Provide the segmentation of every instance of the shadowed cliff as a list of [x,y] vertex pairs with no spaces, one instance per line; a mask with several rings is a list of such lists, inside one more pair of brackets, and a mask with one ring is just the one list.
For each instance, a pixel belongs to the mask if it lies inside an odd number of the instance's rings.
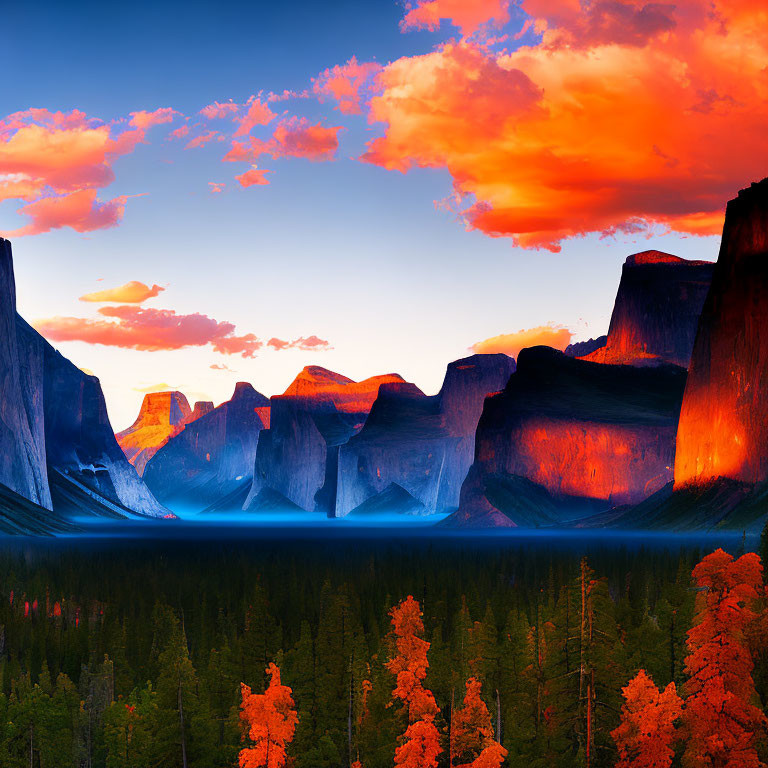
[[514,360],[502,354],[478,354],[449,364],[440,394],[428,397],[412,384],[390,384],[382,386],[364,428],[339,449],[336,516],[345,516],[376,495],[387,493],[393,483],[405,490],[418,504],[408,503],[408,512],[427,514],[454,510],[458,505],[461,485],[472,462],[476,427],[486,395],[503,388],[514,370]]

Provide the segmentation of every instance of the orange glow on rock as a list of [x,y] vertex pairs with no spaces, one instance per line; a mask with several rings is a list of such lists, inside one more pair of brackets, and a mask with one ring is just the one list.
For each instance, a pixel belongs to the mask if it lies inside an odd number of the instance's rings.
[[116,439],[128,459],[136,468],[138,473],[142,476],[147,463],[168,440],[180,433],[186,425],[208,412],[202,403],[196,403],[195,411],[192,411],[186,398],[181,392],[170,391],[145,394],[139,415],[133,425],[127,429],[116,434]]
[[768,455],[765,450],[768,440],[768,392],[765,385],[768,368],[768,335],[765,331],[768,315],[768,179],[741,191],[728,205],[721,247],[712,285],[701,318],[688,376],[677,436],[677,454],[675,466],[675,487],[681,487],[693,483],[702,484],[724,477],[748,483],[758,483],[768,479]]
[[313,401],[323,401],[332,402],[338,411],[346,413],[368,413],[377,397],[379,388],[383,384],[405,382],[398,374],[387,374],[375,376],[358,382],[318,366],[308,366],[303,369],[282,395]]

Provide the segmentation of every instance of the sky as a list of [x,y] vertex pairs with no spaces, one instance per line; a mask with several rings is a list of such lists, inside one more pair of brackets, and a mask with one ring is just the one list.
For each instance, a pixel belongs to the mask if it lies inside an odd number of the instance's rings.
[[633,252],[655,248],[689,258],[716,259],[725,201],[768,172],[768,11],[761,0],[682,0],[674,5],[633,0],[442,0],[266,3],[250,2],[4,3],[0,74],[0,233],[13,242],[19,311],[74,363],[100,377],[115,430],[132,423],[145,392],[179,388],[191,400],[228,400],[237,381],[247,380],[266,395],[281,393],[304,365],[321,365],[356,379],[395,371],[431,394],[439,389],[447,363],[476,351],[517,352],[521,346],[545,342],[559,347],[606,332],[623,260]]

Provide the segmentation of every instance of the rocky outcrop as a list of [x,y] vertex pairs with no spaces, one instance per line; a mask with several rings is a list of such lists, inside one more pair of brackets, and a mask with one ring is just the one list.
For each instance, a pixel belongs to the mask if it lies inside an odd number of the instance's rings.
[[[179,433],[192,418],[193,414],[186,397],[177,391],[149,393],[145,395],[137,418],[131,427],[116,434],[117,441],[127,458],[134,466],[141,476],[148,461],[170,438]],[[196,417],[203,415],[201,408]]]
[[[98,379],[85,374],[62,356],[16,313],[15,289],[10,242],[0,239],[0,377],[3,381],[0,402],[0,483],[8,492],[3,498],[25,498],[30,505],[8,503],[3,525],[9,530],[26,530],[30,533],[48,533],[66,529],[68,516],[93,514],[120,517],[134,515],[164,516],[169,513],[153,497],[120,450],[111,428]],[[41,523],[39,509],[49,510],[49,521]]]
[[565,348],[564,353],[570,357],[584,357],[601,348],[605,347],[608,338],[606,334],[595,338],[591,338],[587,340],[570,344]]
[[260,409],[269,407],[269,400],[246,382],[238,382],[231,399],[186,425],[181,432],[168,440],[147,463],[143,478],[156,497],[173,509],[194,512],[200,511],[251,482],[259,434],[265,425],[259,414]]
[[487,395],[504,387],[514,369],[514,361],[505,355],[477,355],[453,362],[448,367],[440,394],[428,397],[412,384],[387,384],[380,388],[378,397],[362,430],[339,449],[335,514],[341,518],[395,483],[422,505],[424,514],[456,510],[461,486],[473,459],[475,430]]
[[42,390],[43,368],[42,340],[35,339],[35,332],[23,333],[20,340],[17,330],[15,283],[10,241],[0,238],[0,383],[2,387],[0,401],[0,483],[33,503],[50,508],[51,501],[46,472]]
[[646,251],[628,257],[624,264],[605,345],[585,354],[583,358],[598,363],[650,366],[667,363],[688,367],[699,317],[711,282],[714,265],[710,262],[686,260],[658,251]]
[[669,365],[650,368],[604,365],[571,358],[546,346],[521,350],[516,370],[503,392],[487,398],[477,430],[474,464],[462,488],[460,508],[450,521],[457,525],[489,524],[543,525],[587,515],[617,505],[637,503],[671,481],[675,447],[675,435],[685,381],[685,369]]
[[[251,512],[261,510],[266,499],[272,509],[276,498],[282,498],[304,510],[332,514],[335,506],[338,453],[339,447],[362,428],[381,387],[404,382],[396,373],[372,377],[359,382],[317,366],[311,366],[303,369],[284,393],[271,399],[269,428],[260,435],[256,458],[253,483],[243,508]],[[263,493],[267,489],[280,495]]]
[[768,317],[768,178],[740,192],[727,206],[722,241],[710,291],[704,306],[693,351],[677,437],[677,453],[675,465],[675,487],[679,489],[691,485],[701,485],[725,478],[749,484],[758,484],[768,481]]
[[210,401],[196,401],[191,416],[188,421],[194,421],[210,412],[214,409],[214,404]]

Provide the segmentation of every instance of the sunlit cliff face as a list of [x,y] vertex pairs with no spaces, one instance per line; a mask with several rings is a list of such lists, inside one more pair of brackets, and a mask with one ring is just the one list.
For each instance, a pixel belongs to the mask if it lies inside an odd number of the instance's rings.
[[284,393],[285,395],[317,402],[333,402],[337,411],[345,413],[369,413],[381,385],[387,383],[400,383],[404,381],[398,374],[388,374],[371,377],[360,382],[356,382],[344,376],[317,366],[308,366],[303,369]]
[[693,354],[678,428],[675,487],[704,483],[723,477],[751,483],[768,480],[768,340],[768,180],[741,191],[728,205],[720,253],[711,289],[704,308]]
[[[544,487],[555,496],[574,496],[608,501],[613,505],[637,503],[672,480],[674,455],[674,426],[640,426],[617,424],[602,424],[575,419],[568,421],[541,418],[523,422],[507,436],[512,449],[504,466],[507,473],[524,477]],[[493,448],[480,442],[477,456],[480,461],[492,460]]]
[[170,438],[178,434],[186,425],[210,410],[212,403],[196,403],[195,410],[191,410],[186,397],[180,392],[159,392],[145,395],[139,415],[133,425],[127,429],[116,434],[117,441],[128,459],[136,468],[141,476],[147,463],[161,447],[167,443]]
[[484,478],[517,476],[541,485],[555,498],[574,497],[604,501],[607,506],[637,503],[673,480],[676,429],[685,381],[685,370],[675,366],[647,368],[597,364],[572,358],[543,346],[521,351],[516,373],[511,376],[505,391],[487,398],[477,431],[474,469]]

